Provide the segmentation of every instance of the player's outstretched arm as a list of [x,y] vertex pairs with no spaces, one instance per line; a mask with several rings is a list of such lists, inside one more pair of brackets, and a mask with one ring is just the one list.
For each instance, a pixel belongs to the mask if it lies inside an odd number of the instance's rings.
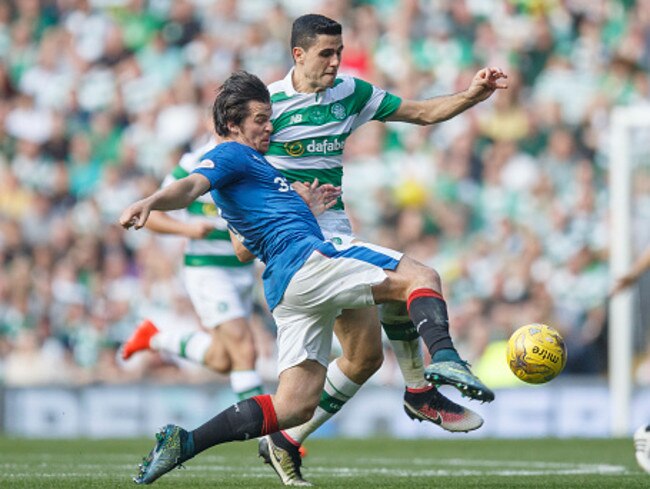
[[145,225],[146,228],[157,233],[166,234],[173,234],[183,236],[192,239],[202,239],[215,230],[215,226],[211,223],[206,221],[185,221],[177,219],[162,211],[152,211]]
[[488,98],[498,89],[507,89],[507,84],[499,81],[508,77],[500,68],[487,67],[480,70],[475,74],[469,87],[465,90],[458,93],[420,101],[408,100],[403,100],[398,109],[386,119],[390,121],[400,121],[423,125],[428,125],[444,121],[452,118],[480,102]]
[[633,265],[629,271],[618,279],[611,292],[610,291],[610,296],[614,296],[626,288],[636,283],[646,270],[650,269],[650,247],[648,247],[641,255]]
[[164,188],[159,190],[150,196],[131,205],[125,209],[120,217],[119,221],[122,226],[127,229],[131,227],[139,229],[145,225],[152,210],[159,210],[163,211],[179,209],[187,207],[191,202],[208,191],[210,187],[210,183],[207,178],[199,174],[192,174],[187,177],[181,179]]

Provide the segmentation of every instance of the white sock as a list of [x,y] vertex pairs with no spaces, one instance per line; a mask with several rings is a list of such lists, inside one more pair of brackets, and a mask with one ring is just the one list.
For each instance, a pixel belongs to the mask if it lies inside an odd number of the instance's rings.
[[420,337],[408,315],[406,303],[400,302],[382,304],[379,309],[381,323],[390,342],[407,388],[421,388],[427,386],[428,382],[424,378],[424,365]]
[[200,330],[186,330],[177,330],[161,331],[152,337],[150,342],[150,346],[152,350],[170,353],[190,360],[200,364],[204,363],[205,356],[212,342],[212,336],[204,331]]
[[323,392],[321,396],[321,400],[312,418],[304,424],[289,429],[284,431],[289,437],[299,443],[301,443],[312,433],[319,427],[337,413],[350,398],[354,396],[361,386],[348,378],[341,370],[338,365],[336,359],[329,364]]
[[405,341],[397,340],[389,340],[404,379],[406,387],[411,388],[420,388],[430,385],[424,378],[424,366],[420,338]]
[[230,371],[230,382],[232,390],[237,396],[240,401],[254,396],[263,394],[262,380],[257,371],[253,370]]

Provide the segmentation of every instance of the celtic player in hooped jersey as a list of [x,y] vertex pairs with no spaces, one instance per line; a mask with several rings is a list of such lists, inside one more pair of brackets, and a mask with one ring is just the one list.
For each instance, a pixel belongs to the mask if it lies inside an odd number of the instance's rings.
[[[151,211],[183,208],[209,190],[232,230],[237,255],[242,261],[257,256],[266,264],[264,279],[266,297],[278,327],[279,384],[275,395],[258,395],[231,406],[195,430],[189,431],[174,425],[167,425],[158,433],[156,445],[140,466],[135,483],[149,484],[170,470],[214,445],[268,435],[281,437],[268,440],[269,460],[286,485],[309,485],[301,476],[298,461],[293,460],[290,471],[284,453],[288,453],[276,440],[288,440],[280,431],[308,421],[321,401],[321,393],[325,383],[334,324],[342,310],[364,309],[373,304],[398,301],[406,303],[409,317],[417,327],[434,361],[427,371],[435,373],[438,382],[452,384],[474,399],[492,401],[495,395],[474,376],[464,362],[452,360],[457,356],[449,332],[447,309],[441,294],[440,278],[435,271],[395,251],[361,242],[338,244],[324,238],[312,211],[282,175],[264,159],[263,153],[269,149],[271,126],[270,96],[260,79],[241,71],[228,78],[218,93],[213,109],[216,132],[227,141],[206,154],[198,168],[190,175],[129,206],[121,215],[120,222],[125,228],[144,226]],[[435,360],[439,353],[446,353],[447,360]]]
[[[362,80],[348,76],[338,76],[332,87],[321,92],[301,93],[295,90],[292,80],[294,73],[293,68],[284,79],[269,85],[273,107],[273,133],[270,147],[266,155],[268,161],[281,171],[290,181],[312,181],[317,178],[322,183],[330,183],[338,187],[342,184],[343,168],[343,153],[346,141],[354,129],[371,120],[383,121],[400,107],[401,99]],[[340,201],[328,214],[331,220],[334,216],[343,221],[348,221],[342,210],[344,204]],[[352,231],[346,227],[347,235]],[[324,229],[328,231],[327,224]]]
[[[273,109],[273,132],[267,158],[290,182],[315,180],[341,187],[343,175],[343,156],[346,140],[356,128],[372,120],[384,121],[400,107],[401,99],[365,81],[349,76],[338,76],[331,87],[315,92],[298,92],[294,86],[296,70],[292,69],[285,78],[269,85]],[[361,314],[357,311],[344,311],[337,323],[336,334],[342,342],[355,345],[355,356],[332,360],[322,402],[311,421],[306,424],[287,431],[286,436],[297,444],[302,443],[307,436],[340,410],[379,366],[372,358],[382,356],[370,345],[379,345],[377,323],[373,314]],[[383,323],[406,382],[404,408],[411,417],[434,422],[451,431],[457,428],[449,419],[457,420],[463,412],[466,418],[475,420],[474,425],[463,423],[463,429],[476,429],[483,423],[478,415],[445,399],[425,380],[419,336],[411,324],[404,308],[400,307],[395,315],[395,306],[383,306],[393,312],[392,317],[383,317]],[[344,210],[343,199],[339,200],[332,209],[317,218],[325,237],[346,243],[354,239],[350,223]],[[260,453],[264,456],[268,451],[262,442]],[[361,329],[360,322],[368,325]]]
[[[315,178],[336,185],[342,182],[344,145],[351,132],[368,121],[400,121],[423,125],[433,124],[449,119],[487,98],[496,90],[507,87],[498,81],[506,76],[499,68],[485,68],[477,72],[467,90],[455,94],[418,101],[401,99],[363,80],[338,74],[343,48],[341,24],[321,15],[307,14],[296,19],[292,26],[291,45],[294,67],[285,78],[269,85],[273,107],[272,121],[274,127],[267,158],[290,181],[310,181]],[[283,432],[286,438],[268,437],[260,443],[260,453],[268,463],[270,453],[278,450],[280,443],[286,452],[284,468],[274,467],[285,483],[290,483],[296,457],[296,449],[310,433],[338,411],[379,367],[382,357],[378,320],[373,311],[344,310],[336,322],[335,332],[343,347],[343,355],[330,364],[323,399],[310,423]],[[450,431],[466,431],[479,428],[483,421],[477,414],[447,399],[425,380],[419,336],[402,303],[383,304],[380,310],[381,322],[390,341],[405,380],[404,408],[409,416],[420,421],[431,421]],[[317,218],[325,237],[345,243],[355,240],[341,199],[334,208]],[[427,371],[427,378],[437,384],[437,372]]]

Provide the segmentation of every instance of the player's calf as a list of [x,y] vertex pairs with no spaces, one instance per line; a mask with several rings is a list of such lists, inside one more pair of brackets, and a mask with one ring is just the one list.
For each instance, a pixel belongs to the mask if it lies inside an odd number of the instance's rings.
[[424,378],[435,385],[448,384],[458,388],[464,396],[483,401],[489,402],[494,399],[494,393],[471,372],[467,363],[459,358],[449,332],[449,323],[447,305],[442,295],[439,275],[432,269],[404,255],[394,271],[385,270],[388,279],[372,288],[373,296],[377,302],[387,302],[406,299],[408,315],[415,328],[427,347],[432,359],[431,365],[425,369]]

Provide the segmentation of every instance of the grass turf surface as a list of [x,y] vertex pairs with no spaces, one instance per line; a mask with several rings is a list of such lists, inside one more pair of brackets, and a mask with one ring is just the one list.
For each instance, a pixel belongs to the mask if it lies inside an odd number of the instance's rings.
[[[304,461],[303,476],[321,488],[542,488],[623,488],[650,487],[650,476],[637,467],[631,439],[595,440],[389,440],[385,439],[353,440],[311,440],[307,444],[309,455]],[[0,438],[0,488],[123,488],[136,487],[130,479],[137,471],[137,464],[153,445],[153,440],[32,440]],[[186,470],[174,470],[157,481],[154,487],[167,488],[278,488],[282,487],[275,473],[258,459],[256,441],[214,447],[186,463]]]

